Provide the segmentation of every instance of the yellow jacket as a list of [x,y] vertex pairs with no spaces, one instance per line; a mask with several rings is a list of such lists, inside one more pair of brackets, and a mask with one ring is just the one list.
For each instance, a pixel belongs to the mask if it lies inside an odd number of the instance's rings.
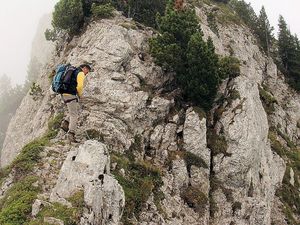
[[[78,97],[81,97],[83,93],[84,82],[85,78],[85,74],[83,72],[79,72],[77,76],[77,85],[76,90],[77,88],[77,93]],[[72,94],[65,93],[62,95],[67,96],[71,95]]]
[[83,92],[84,83],[85,75],[83,72],[79,72],[77,76],[77,93],[79,97],[81,97]]

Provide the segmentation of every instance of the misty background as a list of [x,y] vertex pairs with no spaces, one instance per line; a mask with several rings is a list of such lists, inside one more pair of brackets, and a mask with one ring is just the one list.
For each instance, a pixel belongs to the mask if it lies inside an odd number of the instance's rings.
[[0,66],[1,70],[0,75],[6,74],[12,79],[13,83],[17,83],[19,84],[24,83],[27,72],[28,65],[31,57],[31,53],[32,43],[37,31],[37,28],[41,18],[46,14],[51,14],[55,4],[59,0],[12,0],[10,1],[5,1],[1,2],[0,13],[0,28],[1,32],[0,39]]
[[[31,87],[35,87],[31,84],[41,75],[41,68],[49,61],[54,45],[52,42],[46,42],[44,34],[45,30],[51,26],[51,15],[55,5],[59,0],[13,0],[1,2],[0,10],[0,27],[1,31],[0,40],[0,65],[1,69],[0,74],[0,150],[1,150],[7,128],[10,120],[26,94]],[[275,28],[274,34],[277,36],[278,28],[278,21],[279,15],[282,15],[290,28],[292,34],[296,34],[300,35],[300,16],[298,12],[300,5],[299,0],[287,0],[284,2],[275,2],[272,0],[248,0],[258,15],[262,5],[264,5],[271,25]]]
[[[20,84],[24,83],[28,68],[31,56],[32,43],[37,30],[38,24],[41,18],[46,14],[50,14],[58,0],[14,0],[10,1],[5,1],[1,3],[0,12],[0,28],[1,32],[0,39],[0,65],[1,69],[0,76],[4,74],[8,75],[14,84]],[[275,0],[251,0],[250,2],[257,14],[263,5],[265,6],[271,25],[273,25],[275,29],[275,34],[277,37],[277,26],[279,14],[283,15],[287,23],[290,27],[292,33],[296,33],[300,37],[300,16],[298,10],[300,6],[299,0],[273,1]],[[38,54],[38,51],[44,51],[40,49],[35,53]]]

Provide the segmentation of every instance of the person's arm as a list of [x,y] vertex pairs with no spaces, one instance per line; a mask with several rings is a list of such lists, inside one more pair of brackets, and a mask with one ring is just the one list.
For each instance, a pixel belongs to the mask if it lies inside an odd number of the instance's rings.
[[79,72],[81,73],[78,73],[77,78],[77,91],[78,97],[81,97],[83,92],[84,82],[85,76],[83,72]]

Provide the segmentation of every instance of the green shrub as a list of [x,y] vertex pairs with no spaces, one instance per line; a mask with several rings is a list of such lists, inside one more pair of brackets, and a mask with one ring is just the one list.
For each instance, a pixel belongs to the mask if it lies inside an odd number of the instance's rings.
[[227,143],[225,136],[221,135],[218,135],[213,132],[209,132],[208,137],[208,146],[211,150],[213,155],[215,156],[222,153],[223,154],[226,156],[230,156],[232,154],[227,153],[228,144]]
[[261,101],[262,99],[263,106],[267,114],[272,114],[275,110],[275,106],[273,105],[277,104],[277,100],[263,88],[259,86],[259,92]]
[[31,142],[24,146],[21,152],[13,162],[12,161],[11,167],[13,167],[17,172],[16,176],[19,176],[27,174],[31,172],[36,164],[37,163],[39,162],[40,158],[40,154],[44,149],[45,146],[49,144],[49,140],[45,138],[40,138]]
[[[112,171],[115,177],[123,188],[125,195],[126,203],[124,211],[122,218],[122,222],[126,225],[131,224],[131,219],[134,217],[138,218],[143,206],[144,206],[149,197],[152,192],[154,193],[156,205],[160,207],[159,201],[164,197],[162,193],[159,189],[162,185],[161,171],[150,163],[146,161],[142,161],[136,162],[129,157],[129,158],[123,155],[112,154],[112,162],[118,162],[117,166],[118,170]],[[120,168],[123,168],[126,172],[125,178],[119,171]]]
[[105,141],[104,140],[104,135],[100,132],[97,130],[93,129],[89,129],[85,131],[86,135],[86,139],[87,138],[90,140],[97,140],[101,142]]
[[47,217],[53,217],[59,219],[63,221],[65,225],[72,225],[79,224],[83,211],[84,206],[85,208],[84,197],[84,193],[83,191],[79,191],[69,198],[67,200],[72,203],[72,207],[68,207],[59,203],[55,203],[51,205],[45,206],[43,207],[34,220],[30,221],[28,225],[46,225],[44,222],[44,218]]
[[231,57],[228,57],[219,61],[219,57],[215,53],[214,45],[210,38],[206,43],[203,39],[203,37],[195,11],[187,7],[177,11],[171,1],[168,5],[164,16],[157,18],[160,34],[156,37],[150,40],[150,52],[158,65],[169,71],[174,71],[177,85],[183,90],[183,94],[184,100],[192,102],[206,110],[210,109],[215,98],[218,86],[221,80],[227,77],[235,77],[239,75],[239,64],[237,60]]
[[278,135],[279,135],[285,140],[288,147],[290,148],[294,148],[297,146],[289,139],[291,138],[287,137],[289,136],[283,133],[278,129],[277,130]]
[[215,12],[209,12],[207,16],[207,21],[210,28],[218,37],[219,35],[219,33],[217,24],[216,19]]
[[48,131],[43,137],[36,139],[24,146],[20,153],[9,166],[1,170],[2,176],[3,174],[2,180],[14,169],[16,174],[14,178],[15,182],[11,188],[7,192],[4,197],[0,202],[0,224],[6,224],[15,225],[26,224],[28,221],[28,216],[31,212],[31,208],[34,200],[37,198],[37,194],[40,192],[40,188],[36,184],[39,178],[31,175],[35,167],[41,159],[40,153],[43,151],[45,146],[49,145],[51,137],[52,138],[56,136],[58,127],[63,116],[62,114],[58,114],[49,121],[48,126]]
[[82,0],[61,0],[55,5],[55,9],[53,13],[53,17],[52,24],[55,30],[64,30],[70,34],[72,36],[79,32],[82,26],[83,26],[84,18],[83,7]]
[[135,20],[146,25],[146,26],[157,27],[156,21],[155,19],[157,14],[163,14],[164,11],[166,6],[166,0],[146,0],[148,1],[142,0],[136,0],[132,1],[133,0],[129,1],[125,12],[128,16],[128,17],[132,17]]
[[44,32],[45,38],[47,41],[51,41],[54,42],[58,40],[58,35],[59,35],[57,30],[53,29],[54,30],[48,29],[46,29],[45,34]]
[[60,113],[50,119],[48,123],[48,130],[46,136],[50,137],[48,138],[53,138],[58,134],[58,130],[60,129],[61,124],[63,120],[64,114],[62,113]]
[[[284,204],[283,205],[283,211],[289,224],[296,224],[293,214],[298,215],[300,214],[300,199],[299,192],[300,186],[299,182],[300,172],[300,155],[299,151],[294,144],[288,144],[288,147],[285,147],[277,140],[279,136],[283,137],[286,136],[284,139],[290,139],[286,135],[280,132],[278,128],[277,129],[273,127],[269,131],[269,137],[271,145],[272,150],[274,151],[284,159],[287,165],[287,166],[283,180],[282,185],[278,190],[277,188],[276,194]],[[294,171],[295,177],[295,182],[294,187],[290,182],[291,177],[290,176],[290,171],[291,167]]]
[[[123,12],[124,16],[131,18],[132,18],[136,21],[141,23],[147,26],[153,27],[157,27],[157,24],[155,19],[157,14],[163,14],[165,9],[167,0],[131,0],[127,1],[119,0],[101,0],[96,2],[102,5],[109,4],[110,4],[119,11]],[[87,9],[90,7],[86,7]]]
[[39,194],[40,188],[33,185],[37,180],[37,177],[28,176],[23,178],[13,185],[12,189],[9,189],[7,193],[0,203],[1,207],[0,216],[0,224],[4,224],[17,225],[24,224],[28,220],[28,216],[31,212],[33,202],[37,197],[38,192]]
[[243,0],[231,0],[230,3],[230,7],[235,10],[235,12],[239,15],[240,19],[254,31],[256,29],[257,21],[257,16],[255,12],[250,3],[248,3]]
[[208,199],[204,193],[199,190],[200,189],[192,186],[186,186],[188,187],[183,187],[180,194],[181,197],[189,207],[193,208],[195,211],[203,215],[203,214],[208,203]]
[[269,132],[268,136],[270,140],[271,145],[271,149],[275,152],[280,156],[283,157],[286,153],[287,150],[285,149],[277,139],[277,133],[271,130],[269,130]]
[[97,6],[94,2],[91,9],[93,15],[98,18],[108,18],[113,17],[113,15],[114,7],[110,4],[98,5]]
[[214,1],[223,3],[227,4],[230,0],[214,0]]
[[30,88],[29,94],[32,96],[34,101],[35,101],[42,97],[43,96],[43,92],[40,86],[41,85],[39,85],[34,82],[33,82],[31,87]]
[[227,57],[222,57],[219,62],[219,69],[220,67],[219,75],[221,79],[232,78],[234,78],[240,75],[240,62],[237,58],[229,56],[225,56]]

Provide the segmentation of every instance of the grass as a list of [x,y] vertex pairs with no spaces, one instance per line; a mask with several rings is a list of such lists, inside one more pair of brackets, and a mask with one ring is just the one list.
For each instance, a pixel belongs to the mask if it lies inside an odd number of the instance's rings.
[[259,90],[260,98],[263,104],[263,106],[265,110],[268,115],[272,114],[275,110],[275,108],[274,106],[277,102],[277,100],[262,87],[259,86]]
[[28,215],[31,213],[33,201],[37,198],[37,195],[41,189],[33,184],[39,179],[37,177],[31,176],[26,176],[21,179],[10,188],[5,196],[0,203],[1,207],[0,216],[0,224],[15,225],[25,224],[28,219]]
[[215,12],[209,12],[207,16],[207,18],[208,24],[211,30],[218,36],[219,36],[218,25],[217,27]]
[[238,15],[239,14],[235,13],[233,9],[228,6],[228,4],[221,3],[215,2],[213,3],[218,6],[219,11],[216,15],[217,19],[217,21],[224,25],[231,24],[241,25],[242,24],[242,20],[241,19]]
[[29,218],[29,214],[31,213],[33,201],[37,198],[38,193],[40,192],[40,188],[34,184],[38,181],[38,177],[32,175],[35,167],[39,162],[41,158],[40,154],[44,149],[44,147],[50,144],[50,139],[54,138],[57,135],[62,115],[60,114],[52,118],[51,118],[48,124],[48,130],[45,135],[32,141],[23,147],[22,151],[20,153],[10,165],[5,168],[1,170],[1,176],[2,180],[14,169],[16,176],[15,174],[14,180],[15,182],[12,186],[7,192],[4,197],[0,202],[0,224],[18,225],[27,223]]
[[[132,224],[130,220],[134,217],[138,218],[141,211],[146,202],[151,194],[153,192],[155,197],[154,201],[158,209],[162,210],[160,203],[164,196],[160,189],[163,183],[162,181],[160,169],[154,166],[148,161],[141,161],[135,162],[132,158],[127,156],[113,153],[111,157],[111,161],[117,163],[117,167],[115,171],[112,171],[113,174],[123,188],[125,195],[126,204],[122,218],[122,222],[126,225]],[[126,175],[124,176],[118,171],[123,168],[126,172]]]
[[67,200],[73,205],[70,208],[66,206],[59,203],[55,203],[50,206],[46,206],[38,213],[37,218],[29,223],[28,225],[43,224],[45,223],[43,222],[45,217],[51,217],[62,220],[63,221],[65,225],[72,225],[79,224],[83,211],[83,207],[85,206],[84,201],[84,193],[83,191],[79,191],[69,198]]
[[128,30],[133,29],[133,30],[137,30],[138,28],[136,24],[128,22],[125,22],[118,24]]
[[219,135],[212,131],[211,130],[208,134],[208,148],[210,148],[212,152],[212,155],[215,156],[219,154],[224,154],[224,156],[231,156],[231,154],[227,153],[228,145],[226,139],[224,135]]
[[[300,215],[300,197],[299,192],[300,186],[299,182],[300,172],[300,148],[297,149],[295,143],[291,142],[289,138],[277,129],[273,127],[269,131],[269,138],[271,145],[272,150],[285,160],[287,166],[283,180],[282,185],[276,192],[276,194],[280,199],[283,204],[283,211],[286,217],[288,224],[297,224],[294,215]],[[295,175],[295,182],[294,187],[290,182],[291,177],[290,176],[290,171],[291,167],[294,171]],[[283,146],[278,139],[278,136],[280,136],[287,142],[287,147]]]

